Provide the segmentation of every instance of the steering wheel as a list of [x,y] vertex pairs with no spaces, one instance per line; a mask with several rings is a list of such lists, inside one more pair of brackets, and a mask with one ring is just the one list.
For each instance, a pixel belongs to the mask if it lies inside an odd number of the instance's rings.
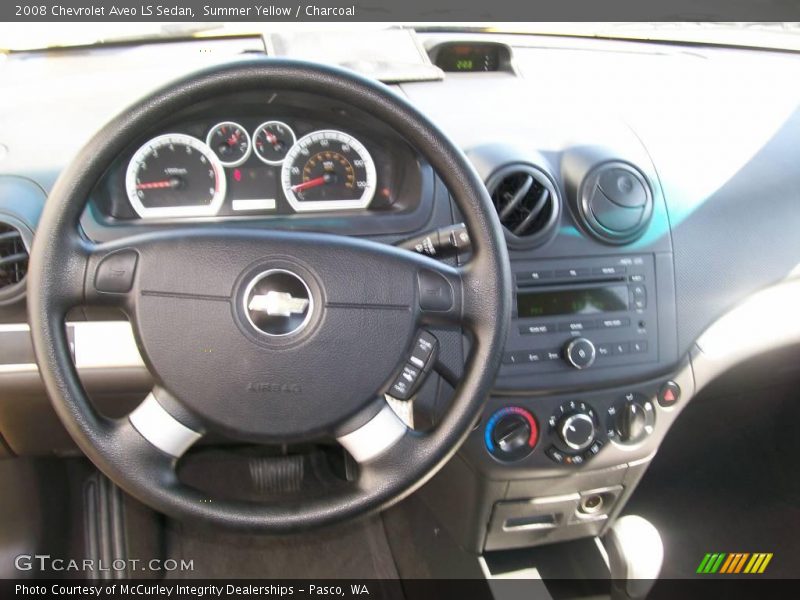
[[[257,59],[211,68],[171,84],[130,107],[98,132],[60,176],[50,195],[40,221],[30,261],[28,305],[32,338],[41,375],[56,412],[79,447],[108,478],[139,500],[164,514],[252,530],[287,532],[350,518],[391,505],[423,484],[454,454],[479,417],[498,368],[511,308],[509,263],[503,233],[484,186],[462,152],[436,126],[388,87],[341,69],[291,60]],[[443,180],[463,215],[473,247],[469,263],[457,268],[419,254],[376,242],[336,235],[223,227],[218,223],[167,228],[105,243],[90,242],[80,231],[79,220],[94,186],[107,168],[138,135],[197,103],[235,91],[305,92],[336,99],[362,110],[390,126],[423,155]],[[213,499],[178,480],[176,462],[201,436],[211,433],[246,442],[273,444],[336,439],[357,462],[357,474],[341,484],[304,498],[266,503]],[[65,330],[65,317],[70,307],[97,304],[120,307],[129,316],[140,352],[156,383],[148,397],[124,419],[108,419],[92,406],[75,370]],[[428,326],[461,328],[471,340],[464,371],[447,413],[430,432],[408,429],[384,397],[394,375],[407,358],[417,332]],[[255,301],[285,319],[258,318],[252,311],[255,294],[270,288]]]

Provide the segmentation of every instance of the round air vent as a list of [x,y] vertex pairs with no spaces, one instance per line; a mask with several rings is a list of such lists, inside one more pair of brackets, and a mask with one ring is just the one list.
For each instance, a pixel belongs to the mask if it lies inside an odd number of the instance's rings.
[[487,187],[500,220],[506,231],[506,237],[510,247],[528,248],[546,241],[554,231],[560,212],[560,199],[555,187],[548,176],[541,170],[531,165],[517,164],[504,167],[491,176],[487,182]]
[[578,207],[581,218],[588,231],[604,242],[620,245],[632,242],[643,233],[651,217],[653,208],[652,192],[646,178],[636,169],[627,163],[614,162],[601,165],[588,174],[581,186]]
[[11,303],[19,299],[24,292],[28,263],[28,247],[26,241],[23,237],[23,231],[22,226],[11,222],[4,218],[0,218],[0,305]]

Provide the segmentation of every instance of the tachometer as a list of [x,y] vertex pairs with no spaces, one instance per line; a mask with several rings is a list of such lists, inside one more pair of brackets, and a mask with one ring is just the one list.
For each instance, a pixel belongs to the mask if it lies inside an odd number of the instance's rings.
[[136,151],[128,166],[126,176],[126,188],[129,201],[138,215],[143,218],[211,216],[218,212],[224,200],[226,188],[226,181],[221,163],[212,150],[203,142],[191,136],[182,134],[165,134],[152,139]]
[[315,211],[357,209],[368,207],[373,197],[376,187],[376,172],[373,160],[363,144],[348,134],[333,130],[321,130],[309,134],[300,139],[289,151],[284,162],[281,175],[283,190],[290,205],[297,211]]

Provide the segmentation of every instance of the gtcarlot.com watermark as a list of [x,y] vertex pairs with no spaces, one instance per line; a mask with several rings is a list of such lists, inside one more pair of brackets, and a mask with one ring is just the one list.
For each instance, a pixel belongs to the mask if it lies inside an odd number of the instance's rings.
[[98,559],[81,559],[53,557],[49,555],[36,555],[22,554],[15,558],[15,568],[20,571],[30,571],[64,573],[77,572],[107,572],[126,573],[146,571],[157,572],[188,572],[194,571],[194,561],[183,559],[117,559],[110,561],[105,561]]

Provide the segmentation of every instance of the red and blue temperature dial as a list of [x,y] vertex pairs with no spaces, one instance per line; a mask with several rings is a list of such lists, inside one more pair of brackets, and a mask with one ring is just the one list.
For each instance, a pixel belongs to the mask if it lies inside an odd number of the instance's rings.
[[535,447],[538,440],[538,429],[536,420],[529,410],[516,406],[510,406],[497,410],[489,419],[485,427],[484,436],[485,445],[490,454],[499,460],[508,462],[519,460],[529,455]]

